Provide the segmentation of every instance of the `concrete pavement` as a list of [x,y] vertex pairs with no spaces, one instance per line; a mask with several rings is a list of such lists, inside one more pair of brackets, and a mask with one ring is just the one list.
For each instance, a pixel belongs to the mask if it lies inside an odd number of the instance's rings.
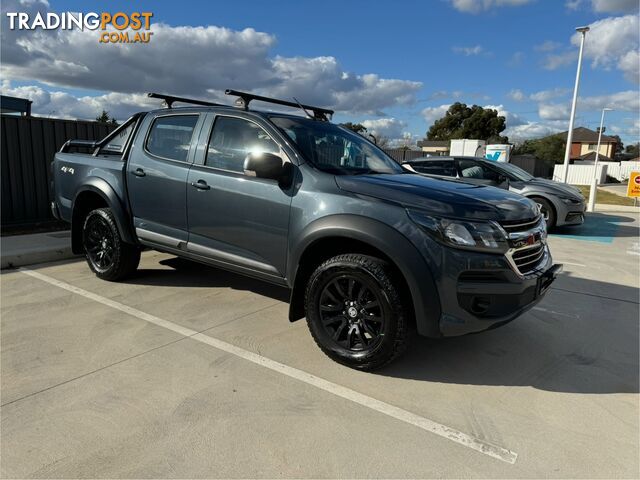
[[[139,275],[124,283],[106,283],[94,277],[83,262],[36,266],[35,271],[54,280],[54,284],[18,271],[6,271],[0,276],[2,308],[1,340],[1,473],[3,477],[150,478],[358,477],[445,478],[635,478],[639,475],[638,400],[638,288],[640,251],[637,214],[596,215],[590,227],[563,231],[549,237],[554,259],[565,264],[565,271],[537,307],[507,326],[481,334],[435,341],[416,338],[406,355],[376,375],[345,369],[324,356],[314,344],[303,322],[287,322],[286,290],[154,252],[144,253]],[[506,463],[279,372],[148,321],[145,314],[261,356],[512,451],[518,454],[515,464]],[[75,292],[56,286],[55,282],[82,289]]]
[[0,237],[0,258],[1,262],[0,269],[23,266],[72,258],[70,231],[56,231],[52,232],[23,235],[7,236]]

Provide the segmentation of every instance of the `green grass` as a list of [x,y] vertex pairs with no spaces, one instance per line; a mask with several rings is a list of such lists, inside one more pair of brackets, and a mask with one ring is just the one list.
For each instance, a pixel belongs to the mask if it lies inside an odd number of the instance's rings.
[[[634,206],[634,200],[633,198],[621,196],[602,189],[598,188],[596,198],[596,204],[622,205],[627,206]],[[590,191],[590,186],[576,185],[576,187],[580,189],[585,198],[588,200]]]

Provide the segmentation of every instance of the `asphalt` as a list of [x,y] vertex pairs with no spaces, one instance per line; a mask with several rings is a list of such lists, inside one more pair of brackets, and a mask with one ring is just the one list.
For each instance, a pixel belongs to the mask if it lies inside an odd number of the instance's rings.
[[[637,478],[639,474],[639,306],[640,250],[638,214],[627,213],[590,215],[584,227],[561,230],[549,238],[555,261],[565,263],[564,271],[538,306],[510,324],[490,332],[445,340],[414,339],[406,356],[376,374],[356,372],[330,361],[315,346],[303,322],[288,323],[286,290],[154,252],[145,252],[139,273],[126,283],[114,284],[97,280],[80,260],[32,266],[28,271],[5,270],[1,275],[0,400],[0,473],[3,478],[336,478],[488,478]],[[514,463],[505,462],[421,427],[432,423],[517,454]],[[411,414],[416,422],[403,421],[398,412]]]

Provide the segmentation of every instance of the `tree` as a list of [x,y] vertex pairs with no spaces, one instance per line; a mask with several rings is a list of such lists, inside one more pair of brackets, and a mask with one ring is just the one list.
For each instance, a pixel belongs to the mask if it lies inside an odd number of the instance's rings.
[[636,157],[640,156],[640,142],[636,142],[638,143],[627,145],[625,151],[626,154],[631,156]]
[[118,123],[116,119],[112,117],[110,117],[108,112],[107,111],[103,109],[101,113],[97,118],[96,116],[96,121],[105,123],[109,123],[114,125],[118,125]]
[[610,136],[615,139],[616,139],[616,147],[614,153],[613,151],[613,156],[623,153],[624,149],[624,145],[620,137],[621,136],[615,135]]
[[450,106],[444,117],[436,121],[428,130],[427,135],[427,140],[440,140],[463,139],[463,138],[485,140],[489,143],[508,143],[508,137],[499,135],[506,129],[505,116],[499,116],[497,111],[493,109],[486,109],[477,105],[469,107],[465,104],[457,102]]
[[367,128],[363,125],[359,123],[346,122],[339,125],[341,126],[348,129],[353,131],[358,134],[362,135],[367,132]]
[[516,146],[512,153],[513,155],[532,154],[536,157],[550,164],[558,163],[562,163],[564,159],[565,147],[566,144],[564,139],[558,135],[552,135],[550,136],[532,140],[526,140],[521,144]]

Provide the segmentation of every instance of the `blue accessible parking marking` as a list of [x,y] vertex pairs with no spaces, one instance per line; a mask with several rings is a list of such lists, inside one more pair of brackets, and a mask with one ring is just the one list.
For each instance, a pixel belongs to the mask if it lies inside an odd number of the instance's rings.
[[584,224],[572,227],[558,227],[551,236],[555,237],[602,243],[608,244],[612,243],[618,232],[623,228],[622,224],[633,221],[633,219],[627,217],[615,215],[604,215],[595,213],[586,215]]

